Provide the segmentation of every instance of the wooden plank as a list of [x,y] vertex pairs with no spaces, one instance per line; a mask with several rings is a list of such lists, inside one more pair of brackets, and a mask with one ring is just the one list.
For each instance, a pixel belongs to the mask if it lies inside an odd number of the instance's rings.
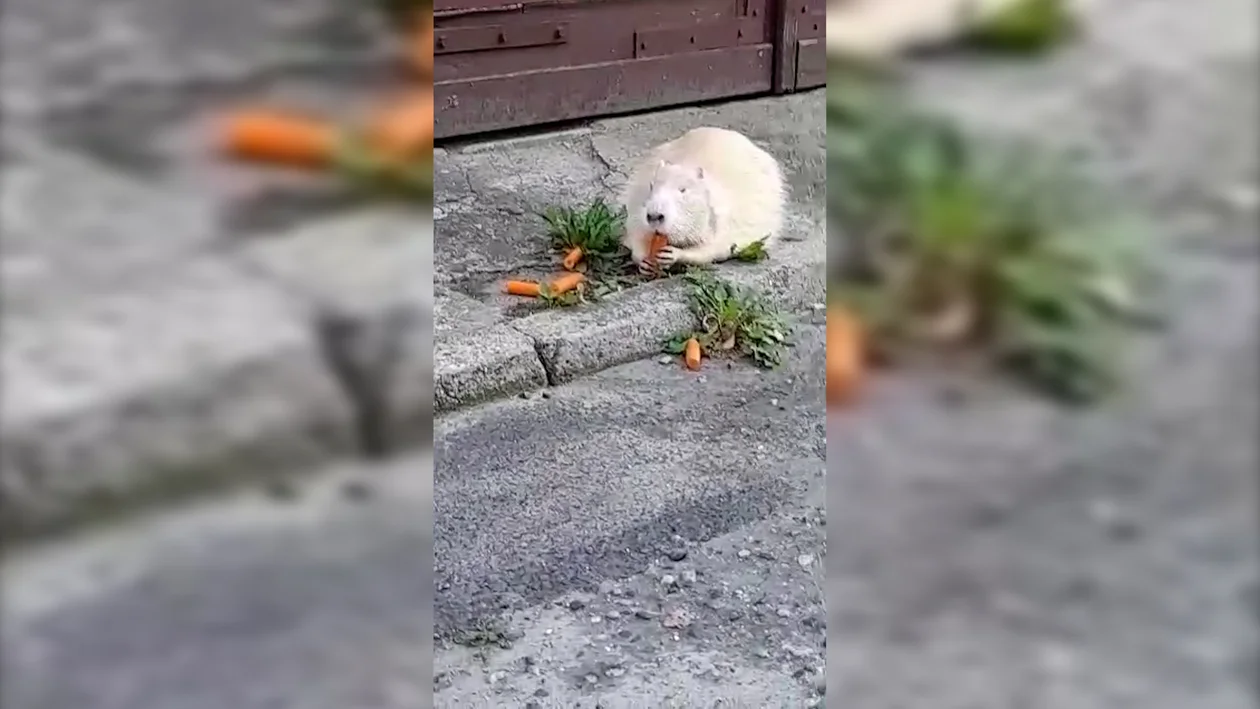
[[827,83],[827,62],[825,40],[815,38],[798,41],[796,66],[797,70],[796,85],[796,90],[801,90],[823,86]]
[[496,130],[691,103],[700,101],[764,93],[772,89],[773,44],[763,44],[642,59],[623,60],[575,67],[563,67],[478,78],[436,82],[435,136],[440,139]]

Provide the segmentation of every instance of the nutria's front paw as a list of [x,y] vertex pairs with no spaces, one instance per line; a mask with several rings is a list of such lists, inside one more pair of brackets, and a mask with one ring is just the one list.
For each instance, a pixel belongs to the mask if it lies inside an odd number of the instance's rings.
[[662,269],[667,269],[679,262],[679,248],[667,245],[661,248],[656,255],[656,261]]
[[646,260],[637,262],[638,271],[641,275],[648,276],[654,275],[658,268],[653,264]]

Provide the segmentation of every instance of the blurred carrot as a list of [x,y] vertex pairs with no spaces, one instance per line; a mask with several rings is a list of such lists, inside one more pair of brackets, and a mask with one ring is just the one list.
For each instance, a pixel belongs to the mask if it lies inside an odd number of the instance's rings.
[[408,162],[418,156],[432,153],[434,134],[434,99],[431,92],[418,91],[405,97],[386,103],[369,119],[368,132],[370,142],[373,148],[392,161]]
[[550,281],[548,285],[549,292],[553,295],[558,295],[572,290],[585,281],[585,276],[581,273],[574,272],[562,275]]
[[567,270],[574,270],[583,257],[583,251],[581,247],[574,247],[569,250],[563,259],[562,266]]
[[530,281],[511,280],[506,282],[504,288],[506,293],[510,295],[537,297],[540,295],[541,288],[539,283]]
[[411,34],[407,39],[406,51],[407,59],[414,71],[425,77],[431,77],[434,66],[434,29],[432,12],[423,13],[424,16],[418,20]]
[[864,336],[860,323],[854,315],[840,306],[832,306],[827,309],[826,334],[826,398],[829,405],[838,405],[846,403],[852,399],[865,374],[865,351]]
[[687,340],[684,346],[684,362],[687,368],[694,371],[699,370],[701,366],[701,350],[700,345],[697,339],[693,337]]
[[333,124],[302,116],[264,109],[245,109],[228,117],[221,127],[221,144],[225,151],[241,158],[311,168],[326,167],[333,161],[340,145],[340,130]]

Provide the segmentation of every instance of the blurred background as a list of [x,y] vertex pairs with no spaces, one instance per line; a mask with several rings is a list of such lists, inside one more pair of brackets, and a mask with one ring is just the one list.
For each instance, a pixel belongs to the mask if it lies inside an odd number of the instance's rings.
[[[972,4],[961,0],[695,0],[479,0],[221,3],[108,0],[82,7],[49,0],[15,0],[0,20],[3,429],[0,520],[4,537],[1,702],[17,709],[419,709],[427,707],[728,707],[1241,709],[1256,703],[1260,590],[1256,430],[1257,10],[1252,0],[1116,0],[1076,5],[1040,0]],[[789,187],[782,240],[769,253],[718,266],[715,282],[638,277],[619,250],[617,198],[633,166],[651,147],[704,124],[740,130],[780,161]],[[508,296],[505,281],[545,282],[571,270],[584,281],[570,295]],[[670,342],[695,334],[707,344],[699,372],[688,369]]]

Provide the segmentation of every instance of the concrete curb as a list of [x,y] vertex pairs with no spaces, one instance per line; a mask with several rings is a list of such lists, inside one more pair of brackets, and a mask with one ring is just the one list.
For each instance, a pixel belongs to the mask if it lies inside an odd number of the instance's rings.
[[[473,405],[493,398],[564,383],[575,378],[659,353],[663,341],[693,326],[695,320],[686,303],[684,284],[676,278],[638,286],[598,304],[571,309],[546,311],[472,333],[438,338],[434,356],[437,369],[437,411],[441,413]],[[766,294],[777,307],[791,310],[825,299],[826,244],[817,238],[808,241],[784,243],[772,259],[757,265],[723,265],[718,271],[724,278]]]
[[273,474],[353,450],[352,414],[301,309],[277,289],[234,268],[229,262],[211,257],[173,269],[151,282],[134,283],[128,291],[103,295],[66,313],[48,312],[6,317],[4,428],[0,478],[5,504],[3,530],[8,537],[36,534],[91,517],[104,516],[147,497],[170,497],[248,475]]

